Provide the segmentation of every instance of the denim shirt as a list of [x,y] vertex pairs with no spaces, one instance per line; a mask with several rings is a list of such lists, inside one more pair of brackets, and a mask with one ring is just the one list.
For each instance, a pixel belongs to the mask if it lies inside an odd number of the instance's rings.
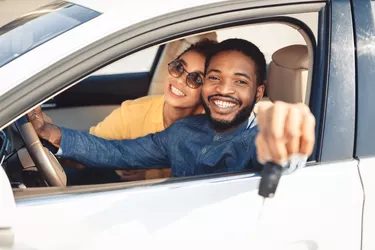
[[91,167],[103,167],[115,169],[135,169],[164,168],[171,167],[173,176],[186,176],[234,171],[259,167],[256,158],[255,136],[258,132],[258,127],[245,122],[239,126],[224,133],[216,133],[206,115],[198,115],[185,118],[179,120],[163,131],[132,140],[106,140],[90,134],[69,129],[61,128],[62,134],[60,149],[58,155],[64,158],[70,158]]

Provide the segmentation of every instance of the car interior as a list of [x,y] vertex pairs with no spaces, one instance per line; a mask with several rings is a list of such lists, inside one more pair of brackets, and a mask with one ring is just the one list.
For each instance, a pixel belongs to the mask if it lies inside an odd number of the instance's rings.
[[[291,23],[272,21],[227,28],[185,37],[139,51],[118,60],[104,67],[79,81],[72,87],[61,93],[53,93],[48,100],[44,100],[42,106],[43,112],[49,116],[55,125],[61,126],[88,132],[90,127],[95,125],[101,121],[115,109],[119,107],[122,102],[149,95],[163,95],[163,85],[168,75],[167,64],[192,44],[204,38],[220,41],[230,38],[242,38],[250,41],[257,45],[265,55],[267,63],[266,93],[261,102],[274,102],[279,100],[291,103],[302,102],[308,104],[312,82],[312,70],[314,58],[314,42],[305,30]],[[57,186],[65,186],[67,182],[65,174],[61,166],[65,167],[64,162],[57,158],[45,148],[32,149],[32,140],[28,136],[32,131],[23,124],[14,123],[6,128],[1,137],[1,144],[4,148],[3,166],[7,173],[14,189]],[[43,172],[38,164],[39,160],[35,165],[30,155],[41,149],[46,152],[40,161],[48,161],[54,173]],[[312,23],[316,23],[318,17],[314,14],[306,17]],[[49,178],[56,178],[60,181],[54,183],[45,178],[49,175],[54,175]],[[316,30],[312,30],[316,40]],[[257,112],[257,104],[254,111]]]

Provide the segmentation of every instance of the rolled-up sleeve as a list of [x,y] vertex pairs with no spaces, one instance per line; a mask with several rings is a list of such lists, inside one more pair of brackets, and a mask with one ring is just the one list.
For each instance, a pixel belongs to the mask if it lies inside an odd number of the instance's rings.
[[165,130],[156,134],[152,134],[132,140],[106,140],[84,132],[81,132],[65,128],[60,128],[62,132],[62,136],[60,145],[59,156],[63,158],[69,158],[91,167],[103,167],[119,169],[165,168],[170,166],[167,154],[165,147],[167,144],[166,140],[167,136]]

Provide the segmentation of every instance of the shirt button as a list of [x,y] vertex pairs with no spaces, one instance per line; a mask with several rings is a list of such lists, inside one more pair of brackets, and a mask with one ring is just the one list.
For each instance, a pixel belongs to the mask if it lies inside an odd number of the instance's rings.
[[207,149],[205,148],[203,148],[202,151],[203,154],[206,153]]
[[220,136],[216,135],[215,135],[213,139],[214,141],[218,141],[220,138]]

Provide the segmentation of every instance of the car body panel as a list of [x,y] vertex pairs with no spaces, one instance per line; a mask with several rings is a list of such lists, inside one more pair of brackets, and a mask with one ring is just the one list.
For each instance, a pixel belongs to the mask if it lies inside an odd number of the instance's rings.
[[372,234],[375,230],[375,184],[374,180],[375,172],[375,135],[374,131],[375,123],[375,101],[374,97],[375,89],[374,81],[375,77],[375,8],[375,1],[352,1],[354,21],[356,34],[357,86],[358,91],[357,96],[357,108],[355,156],[359,159],[359,168],[363,184],[364,194],[363,223],[363,237],[362,250],[375,249],[375,239]]
[[363,219],[363,238],[362,249],[365,250],[375,249],[375,238],[373,237],[373,233],[375,230],[375,184],[374,180],[375,172],[375,157],[365,157],[360,159],[359,167],[364,189],[364,196]]
[[[159,248],[174,249],[177,245],[183,249],[209,247],[221,249],[231,246],[237,249],[247,249],[251,246],[257,249],[281,249],[286,246],[305,245],[317,246],[309,249],[360,249],[361,229],[362,192],[356,161],[349,161],[308,167],[294,174],[284,176],[281,180],[277,195],[266,203],[259,221],[258,217],[263,202],[257,192],[259,177],[250,174],[234,177],[166,184],[150,187],[144,187],[86,194],[70,194],[17,200],[17,223],[13,226],[17,236],[14,249],[103,249],[106,243],[117,248],[128,247],[135,249]],[[30,234],[32,230],[37,230],[39,234]]]
[[[252,174],[240,174],[229,177],[205,178],[190,178],[158,185],[141,185],[130,188],[119,188],[109,191],[104,189],[93,192],[83,187],[80,192],[69,193],[69,188],[61,194],[53,194],[31,198],[20,198],[16,200],[15,221],[13,228],[16,234],[14,249],[102,249],[107,247],[143,249],[147,247],[159,249],[176,248],[190,249],[194,248],[291,249],[361,249],[363,194],[362,184],[358,169],[358,161],[353,159],[353,152],[348,156],[349,149],[354,149],[354,118],[356,114],[355,89],[355,78],[350,73],[355,74],[355,64],[350,62],[349,67],[344,67],[339,56],[341,50],[349,53],[344,57],[349,60],[354,59],[354,42],[352,21],[342,17],[342,12],[350,15],[351,8],[349,0],[334,0],[329,3],[331,16],[321,15],[325,18],[334,17],[337,25],[328,27],[330,32],[326,39],[332,38],[333,46],[329,47],[330,40],[326,40],[328,52],[326,59],[321,56],[316,62],[324,64],[330,59],[330,67],[325,71],[320,72],[325,92],[312,94],[322,96],[322,103],[317,104],[322,110],[322,151],[330,161],[311,163],[306,168],[282,177],[276,196],[262,205],[262,199],[257,193],[260,176]],[[95,41],[100,40],[123,28],[104,14],[55,39],[23,56],[25,60],[16,60],[4,67],[15,74],[17,68],[32,62],[42,52],[51,51],[51,57],[45,56],[49,61],[30,66],[22,76],[14,77],[10,81],[14,85],[5,85],[3,93],[46,68],[84,48]],[[254,5],[285,3],[288,1],[256,1]],[[107,20],[109,31],[102,27],[95,27],[100,20]],[[88,37],[78,41],[70,41],[81,32]],[[61,51],[52,51],[55,46],[62,45],[64,41],[68,45]],[[0,69],[0,76],[11,76],[6,70]],[[179,29],[187,29],[186,22],[180,24]],[[133,48],[139,47],[140,42],[133,42]],[[344,155],[339,154],[341,146]],[[341,48],[340,38],[344,40]],[[321,49],[323,45],[319,44],[317,49]],[[235,8],[233,3],[228,9]],[[130,20],[135,23],[137,18]]]
[[357,85],[358,93],[357,102],[358,107],[357,111],[356,144],[355,155],[358,157],[371,156],[375,156],[375,135],[374,131],[375,123],[375,101],[374,99],[375,87],[374,83],[375,75],[375,2],[367,0],[360,4],[356,1],[353,1],[354,13],[354,19],[356,34],[356,49],[357,71]]

